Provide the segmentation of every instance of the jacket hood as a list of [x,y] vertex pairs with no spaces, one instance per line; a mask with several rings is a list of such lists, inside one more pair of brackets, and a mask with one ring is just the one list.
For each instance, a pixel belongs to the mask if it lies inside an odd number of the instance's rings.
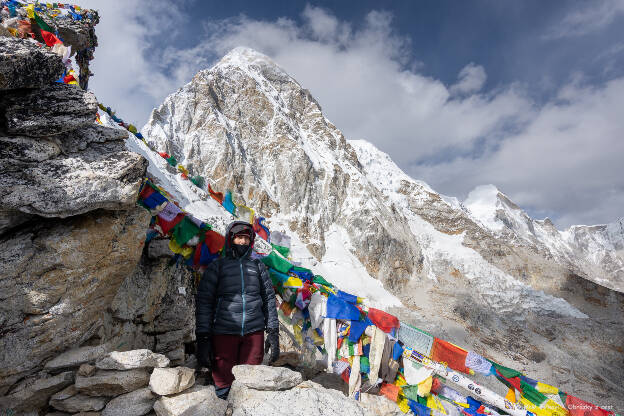
[[225,247],[225,256],[231,258],[235,258],[232,249],[232,240],[235,234],[240,232],[242,230],[249,230],[250,238],[250,248],[244,257],[249,256],[253,247],[255,239],[255,233],[252,224],[244,221],[235,221],[228,225],[226,231],[224,249]]

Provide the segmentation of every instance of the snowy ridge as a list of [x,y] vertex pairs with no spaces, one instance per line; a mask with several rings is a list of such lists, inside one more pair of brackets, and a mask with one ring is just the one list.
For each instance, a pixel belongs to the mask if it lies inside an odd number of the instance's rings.
[[[401,181],[413,183],[423,199],[427,197],[426,193],[435,193],[425,182],[412,180],[384,153],[371,144],[363,140],[348,141],[355,149],[368,177],[407,218],[412,232],[422,246],[428,277],[435,280],[437,275],[443,274],[450,264],[476,285],[479,291],[490,306],[501,312],[511,312],[518,306],[526,309],[543,310],[566,314],[579,318],[587,318],[587,316],[564,300],[546,294],[542,291],[537,291],[487,262],[479,253],[463,245],[464,234],[450,235],[437,231],[433,226],[411,210],[407,196],[397,191],[404,185]],[[443,202],[454,208],[456,203],[449,203],[442,197]]]
[[520,245],[534,246],[548,253],[562,263],[568,264],[589,279],[603,286],[619,291],[624,292],[624,226],[624,218],[607,225],[586,226],[582,225],[571,226],[568,230],[558,231],[548,217],[544,220],[534,220],[493,185],[483,185],[472,190],[463,204],[469,211],[472,217],[495,235]]

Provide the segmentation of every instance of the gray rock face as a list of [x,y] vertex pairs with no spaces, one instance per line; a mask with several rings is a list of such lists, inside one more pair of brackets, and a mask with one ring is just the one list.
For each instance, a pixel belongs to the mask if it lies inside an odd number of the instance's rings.
[[22,135],[36,137],[53,136],[79,128],[94,123],[98,106],[97,101],[93,93],[81,89],[76,86],[58,83],[37,90],[13,92],[7,93],[0,99],[0,105],[4,111],[6,130],[10,135]]
[[95,374],[96,370],[96,367],[92,365],[88,364],[81,364],[79,368],[77,374],[84,377],[89,377]]
[[303,379],[301,374],[284,367],[274,367],[263,365],[239,365],[234,367],[232,371],[236,380],[249,388],[259,390],[282,390],[289,389],[301,383]]
[[171,397],[161,397],[154,405],[154,410],[158,416],[220,416],[224,414],[227,406],[227,402],[218,398],[214,391],[214,386],[195,386],[184,392]]
[[228,397],[228,403],[233,409],[232,416],[239,416],[316,415],[320,416],[347,415],[362,416],[371,414],[356,401],[350,398],[346,398],[341,392],[324,388],[318,384],[310,381],[306,381],[288,390],[279,391],[256,390],[247,387],[235,379]]
[[39,88],[54,83],[63,73],[65,68],[62,62],[61,57],[45,48],[42,48],[31,42],[11,36],[9,37],[0,37],[0,91],[5,90],[25,88]]
[[176,394],[181,392],[193,386],[195,382],[195,371],[192,369],[184,367],[178,367],[174,368],[155,368],[151,375],[149,382],[149,386],[152,392],[162,396]]
[[122,352],[116,351],[111,352],[97,361],[95,366],[99,369],[112,370],[124,370],[140,368],[167,367],[170,361],[167,357],[161,354],[157,354],[147,349],[141,349]]
[[118,396],[110,401],[102,412],[102,416],[141,416],[149,413],[152,409],[157,397],[153,394],[149,388],[142,388],[129,393]]
[[[0,154],[0,197],[3,202],[3,211],[38,215],[48,217],[65,217],[103,208],[115,210],[132,208],[135,204],[138,191],[146,166],[145,160],[138,155],[125,150],[122,141],[106,141],[102,143],[92,143],[84,150],[78,153],[62,154],[62,147],[56,141],[23,137],[0,138],[0,144],[8,146]],[[111,128],[91,126],[84,131],[66,133],[73,141],[75,136],[82,137],[89,135],[97,140],[98,137],[118,137],[111,134]]]
[[145,369],[135,369],[124,371],[107,371],[101,370],[91,377],[84,377],[80,376],[76,377],[75,388],[82,393],[91,396],[98,396],[113,397],[136,390],[147,385],[150,379],[150,373]]
[[[141,246],[149,216],[144,209],[135,208],[130,211],[94,212],[67,219],[40,220],[21,227],[19,232],[0,235],[0,271],[0,325],[3,329],[3,335],[0,339],[0,390],[41,369],[45,363],[64,351],[83,345],[90,339],[95,344],[106,344],[108,340],[118,340],[105,348],[89,348],[58,357],[47,364],[50,370],[77,367],[119,347],[123,334],[104,331],[109,326],[106,312],[124,279],[132,274],[141,255]],[[126,341],[129,348],[134,347]]]
[[63,389],[73,383],[75,375],[71,372],[65,372],[54,376],[48,376],[32,379],[28,379],[16,387],[11,394],[5,397],[0,397],[0,409],[6,409],[10,408],[17,412],[35,411],[46,407],[49,399],[52,395]]
[[80,394],[73,385],[54,395],[50,400],[50,406],[57,410],[70,413],[97,411],[102,410],[110,399],[103,397],[96,397]]

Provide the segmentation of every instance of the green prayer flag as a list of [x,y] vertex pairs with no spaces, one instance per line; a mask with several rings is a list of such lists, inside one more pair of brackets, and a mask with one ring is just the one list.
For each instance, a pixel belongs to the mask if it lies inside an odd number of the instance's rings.
[[402,389],[403,395],[408,399],[415,400],[413,401],[418,401],[418,397],[419,397],[417,393],[418,391],[418,386],[416,385],[405,385],[401,387]]
[[176,167],[177,165],[177,161],[174,156],[169,157],[171,158],[166,159],[166,160],[171,166]]
[[363,373],[369,373],[370,371],[370,363],[369,358],[363,355],[361,356],[360,357],[360,372]]
[[190,181],[197,186],[197,187],[202,188],[204,187],[205,181],[203,177],[199,175],[197,175],[190,178]]
[[425,397],[417,396],[417,399],[418,403],[422,404],[426,406],[427,404],[427,399]]
[[510,378],[516,377],[520,377],[522,374],[520,371],[514,370],[510,368],[503,366],[492,361],[490,361],[495,368],[505,377]]
[[272,248],[277,251],[284,257],[288,257],[289,253],[290,253],[290,249],[287,247],[282,246],[271,243]]
[[531,385],[522,380],[521,381],[522,395],[532,403],[536,405],[536,406],[540,406],[542,403],[548,399],[547,396],[540,392]]
[[54,33],[54,31],[35,11],[34,15],[34,19],[39,27],[43,30],[53,33]]
[[274,250],[267,256],[262,258],[261,260],[266,266],[274,269],[279,272],[283,273],[287,273],[292,268],[292,264],[278,254]]
[[315,275],[313,281],[315,283],[316,283],[327,286],[327,287],[332,288],[333,286],[332,284],[327,281],[320,275]]
[[174,228],[172,232],[172,236],[178,244],[181,247],[198,234],[200,230],[198,226],[191,221],[186,215]]

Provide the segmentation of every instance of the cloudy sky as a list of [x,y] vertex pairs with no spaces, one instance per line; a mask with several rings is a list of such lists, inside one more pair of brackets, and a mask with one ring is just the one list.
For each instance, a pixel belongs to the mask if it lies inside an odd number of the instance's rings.
[[233,47],[246,45],[270,56],[317,98],[328,118],[350,139],[366,139],[387,153],[411,176],[426,181],[437,191],[463,200],[476,185],[492,183],[536,218],[551,217],[560,229],[573,224],[607,223],[624,216],[624,0],[544,2],[540,0],[406,1],[249,1],[76,0],[82,6],[99,9],[102,22],[95,28],[100,42],[92,68],[95,75],[90,86],[100,100],[113,108],[126,120],[141,126],[165,97],[189,81],[196,72],[210,66]]

